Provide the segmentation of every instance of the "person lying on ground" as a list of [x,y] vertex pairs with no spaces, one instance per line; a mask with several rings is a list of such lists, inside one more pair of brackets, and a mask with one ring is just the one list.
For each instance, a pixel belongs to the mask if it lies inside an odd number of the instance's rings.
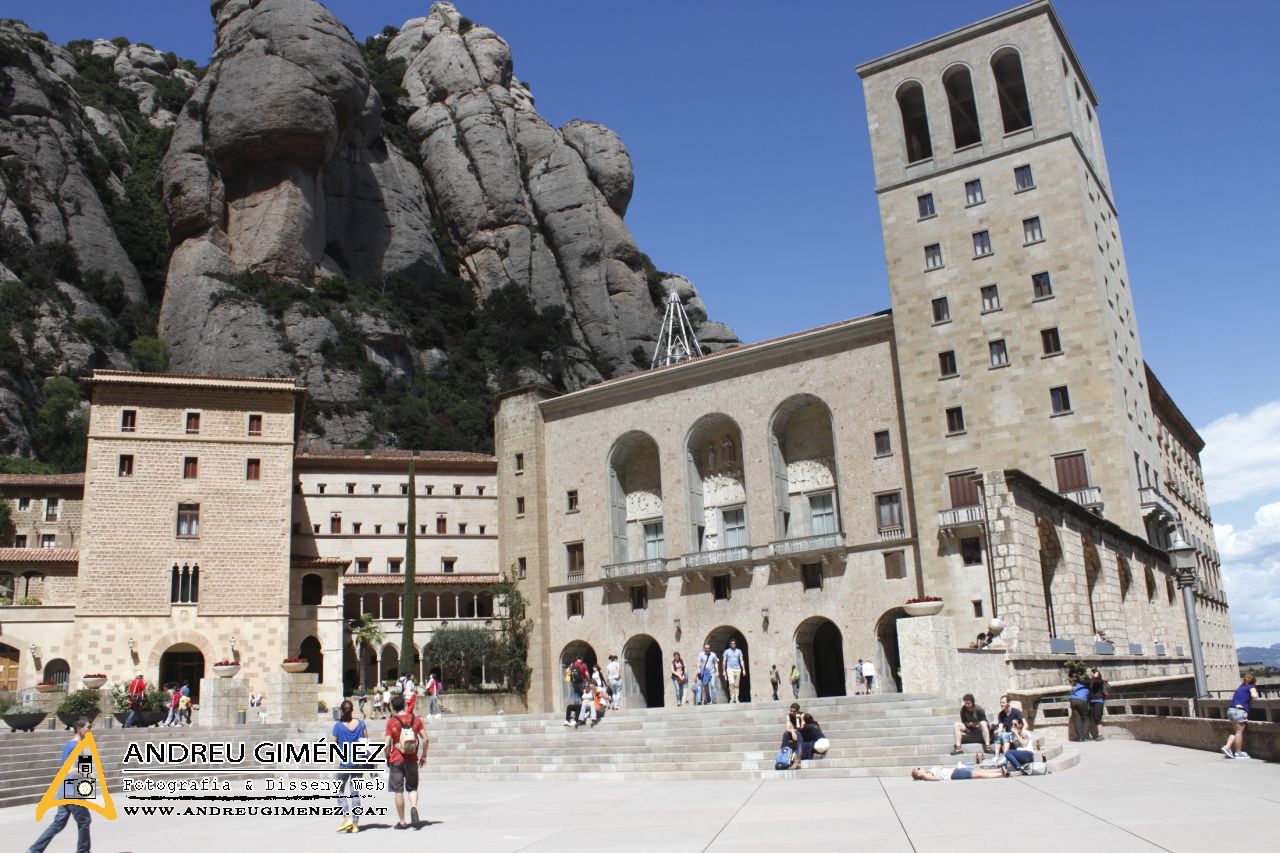
[[965,766],[967,767],[935,767],[927,769],[919,767],[912,769],[911,774],[913,780],[922,781],[956,781],[974,779],[989,779],[1002,778],[1007,775],[1006,771],[995,769],[987,769]]

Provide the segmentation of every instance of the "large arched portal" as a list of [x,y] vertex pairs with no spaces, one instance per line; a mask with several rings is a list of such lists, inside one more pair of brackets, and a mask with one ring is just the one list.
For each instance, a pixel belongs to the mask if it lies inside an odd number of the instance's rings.
[[611,562],[619,563],[665,557],[665,538],[659,449],[655,441],[643,432],[633,431],[626,434],[616,442],[610,452],[608,468],[610,510]]
[[[751,698],[750,685],[751,665],[747,640],[739,630],[731,626],[720,626],[710,632],[704,642],[711,645],[712,650],[722,662],[725,649],[729,648],[730,641],[736,641],[737,648],[742,651],[743,666],[746,671],[740,680],[739,697],[740,702],[748,702]],[[730,698],[726,679],[717,674],[717,703],[728,703]]]
[[299,656],[307,660],[308,664],[306,672],[317,674],[319,684],[323,682],[323,654],[320,642],[315,636],[309,636],[300,643]]
[[902,682],[900,672],[900,659],[897,626],[898,620],[905,617],[905,610],[899,607],[888,611],[878,620],[876,629],[877,645],[876,654],[873,661],[876,671],[874,692],[902,692]]
[[204,676],[205,668],[204,656],[196,646],[188,643],[178,643],[168,647],[159,659],[158,684],[162,686],[171,683],[181,686],[185,682],[190,686],[192,702],[198,704],[200,681]]
[[624,674],[624,693],[626,697],[626,707],[663,707],[665,703],[665,675],[662,651],[657,641],[649,635],[637,635],[628,640],[622,651]]
[[571,693],[570,684],[564,679],[565,671],[571,663],[580,658],[587,668],[588,672],[599,662],[595,651],[591,645],[582,640],[575,640],[567,644],[560,653],[560,667],[557,677],[562,687],[564,697],[567,704]]
[[802,680],[812,687],[815,696],[820,697],[847,695],[846,690],[843,637],[841,632],[834,622],[822,617],[813,617],[806,620],[796,629],[795,644],[797,664],[802,674]]
[[733,548],[746,549],[750,541],[747,525],[747,494],[745,483],[742,434],[734,420],[719,413],[702,416],[695,424],[686,438],[686,459],[691,550],[699,552]]

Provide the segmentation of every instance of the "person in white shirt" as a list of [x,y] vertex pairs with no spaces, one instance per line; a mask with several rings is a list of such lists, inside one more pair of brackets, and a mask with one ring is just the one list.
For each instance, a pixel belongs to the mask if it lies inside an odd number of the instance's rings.
[[997,769],[987,769],[968,766],[961,767],[935,767],[927,769],[920,767],[914,768],[911,773],[912,779],[920,781],[956,781],[974,779],[986,779],[1003,778],[1005,775],[1004,771]]
[[615,710],[621,710],[622,694],[622,682],[621,667],[616,655],[610,655],[606,670],[608,682],[612,695],[612,699],[610,707]]
[[866,692],[869,695],[875,691],[876,679],[877,676],[874,664],[868,660],[863,662],[862,667],[862,674],[865,682]]
[[711,649],[710,644],[704,644],[702,653],[697,658],[697,677],[702,687],[702,704],[716,704],[716,683],[719,677],[719,660],[717,656]]

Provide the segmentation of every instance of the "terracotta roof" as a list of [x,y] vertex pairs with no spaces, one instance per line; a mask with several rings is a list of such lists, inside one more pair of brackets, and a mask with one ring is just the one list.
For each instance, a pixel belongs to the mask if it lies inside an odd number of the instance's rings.
[[[449,574],[435,573],[425,574],[417,573],[415,577],[415,586],[460,585],[474,586],[479,585],[487,586],[498,582],[502,579],[497,573],[485,574]],[[345,574],[344,583],[349,586],[403,586],[404,578],[403,574]]]
[[284,390],[305,394],[306,388],[298,384],[294,377],[266,377],[164,373],[154,373],[96,369],[91,376],[79,380],[86,385],[103,384],[214,387],[260,390]]
[[84,481],[84,475],[81,471],[76,473],[56,474],[16,474],[0,473],[0,486],[18,485],[45,486],[83,487]]
[[0,563],[58,562],[63,563],[78,563],[78,549],[72,548],[0,548]]
[[313,567],[317,568],[328,567],[345,568],[351,562],[348,558],[291,555],[291,566],[297,568],[304,568]]
[[362,460],[407,461],[412,458],[421,462],[486,462],[496,464],[496,457],[485,454],[464,451],[430,450],[415,451],[406,449],[386,448],[366,449],[323,449],[297,453],[295,459],[299,461],[343,461]]

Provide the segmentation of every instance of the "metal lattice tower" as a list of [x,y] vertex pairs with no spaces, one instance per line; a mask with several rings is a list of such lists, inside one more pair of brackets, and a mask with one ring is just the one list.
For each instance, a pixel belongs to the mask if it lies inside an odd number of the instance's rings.
[[702,355],[701,348],[675,288],[670,287],[667,294],[665,314],[650,369],[669,365]]

